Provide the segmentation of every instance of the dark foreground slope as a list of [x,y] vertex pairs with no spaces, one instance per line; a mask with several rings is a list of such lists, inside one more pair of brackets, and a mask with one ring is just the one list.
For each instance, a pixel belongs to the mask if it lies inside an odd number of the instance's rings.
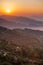
[[0,26],[0,65],[43,65],[43,32],[39,31],[37,31],[29,29],[17,29],[11,30],[4,27]]

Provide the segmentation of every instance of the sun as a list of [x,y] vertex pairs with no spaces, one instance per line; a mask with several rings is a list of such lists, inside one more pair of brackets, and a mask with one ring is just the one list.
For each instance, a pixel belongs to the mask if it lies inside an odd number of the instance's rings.
[[13,15],[15,11],[15,8],[11,7],[3,7],[2,12],[3,14],[8,15]]
[[7,8],[6,11],[6,13],[10,13],[11,12],[10,8]]

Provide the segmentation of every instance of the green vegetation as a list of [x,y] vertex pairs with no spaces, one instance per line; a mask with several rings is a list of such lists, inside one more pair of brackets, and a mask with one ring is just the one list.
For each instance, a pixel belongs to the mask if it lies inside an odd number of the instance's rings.
[[37,48],[27,48],[27,47],[14,44],[11,42],[9,42],[5,40],[0,40],[0,65],[43,65],[43,49]]

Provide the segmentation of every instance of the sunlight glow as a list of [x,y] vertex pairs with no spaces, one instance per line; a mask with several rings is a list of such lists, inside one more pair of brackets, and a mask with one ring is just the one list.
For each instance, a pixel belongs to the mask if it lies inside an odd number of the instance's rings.
[[34,15],[39,14],[43,14],[43,1],[41,0],[0,0],[0,14],[11,15],[33,15],[36,14]]
[[12,12],[11,11],[10,8],[7,8],[6,11],[8,13]]

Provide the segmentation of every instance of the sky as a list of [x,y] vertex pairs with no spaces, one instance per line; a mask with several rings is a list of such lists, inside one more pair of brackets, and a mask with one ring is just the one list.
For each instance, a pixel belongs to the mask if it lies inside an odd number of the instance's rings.
[[12,15],[10,14],[15,15],[26,15],[39,14],[43,14],[43,0],[0,0],[0,15],[4,14],[9,15],[7,14]]

